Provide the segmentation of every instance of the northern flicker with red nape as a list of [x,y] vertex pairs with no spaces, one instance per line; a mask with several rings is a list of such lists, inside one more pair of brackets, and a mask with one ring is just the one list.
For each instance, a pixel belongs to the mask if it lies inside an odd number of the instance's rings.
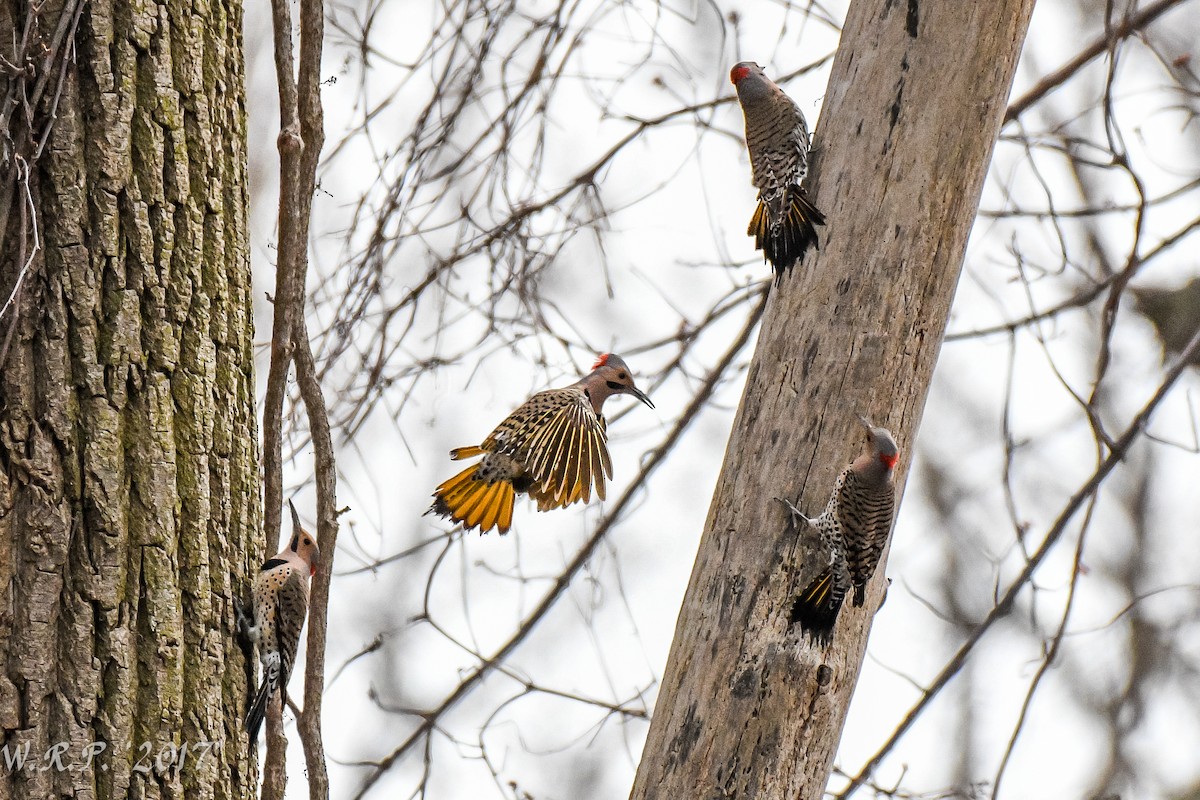
[[876,569],[891,531],[895,497],[893,474],[898,458],[898,447],[890,432],[884,428],[872,426],[864,417],[857,417],[866,432],[862,453],[839,475],[824,512],[816,519],[808,519],[790,502],[783,500],[796,522],[810,525],[819,535],[823,551],[829,553],[827,567],[802,590],[794,602],[790,619],[819,640],[828,641],[846,593],[853,587],[853,604],[861,607],[865,601],[865,588]]
[[293,523],[293,532],[287,546],[263,564],[253,584],[253,626],[247,632],[251,639],[257,640],[263,676],[245,721],[250,747],[255,745],[270,697],[278,690],[282,703],[286,704],[286,688],[294,663],[300,636],[307,614],[310,578],[315,572],[320,553],[315,538],[301,526],[296,510],[289,500]]
[[514,411],[478,446],[462,447],[449,452],[454,461],[482,455],[483,459],[442,483],[434,492],[434,501],[428,511],[461,523],[466,531],[476,527],[483,533],[497,527],[502,535],[510,529],[516,494],[526,493],[536,501],[539,512],[564,507],[578,501],[589,502],[593,491],[602,500],[605,496],[605,481],[612,478],[612,464],[607,448],[606,423],[601,410],[606,399],[614,394],[631,394],[650,407],[655,406],[636,385],[627,364],[616,354],[601,354],[589,374],[570,386],[538,392]]
[[825,224],[824,216],[805,195],[802,185],[809,166],[810,138],[806,120],[798,105],[764,74],[762,68],[754,62],[740,62],[731,69],[730,78],[736,89],[745,119],[746,143],[752,169],[752,183],[759,190],[758,203],[747,231],[774,269],[776,283],[801,260],[810,245],[820,248],[815,226]]

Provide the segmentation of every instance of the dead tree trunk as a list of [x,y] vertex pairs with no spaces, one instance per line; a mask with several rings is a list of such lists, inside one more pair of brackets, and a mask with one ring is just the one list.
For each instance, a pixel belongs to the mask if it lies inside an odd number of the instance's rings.
[[683,607],[632,798],[818,799],[824,791],[883,585],[882,564],[869,588],[866,608],[843,607],[831,647],[821,649],[788,625],[792,599],[821,556],[819,552],[788,529],[786,512],[772,497],[789,497],[814,516],[822,509],[837,474],[857,453],[854,413],[862,413],[895,432],[905,465],[926,396],[993,145],[1034,0],[977,3],[954,0],[857,0],[851,4],[815,138],[819,151],[812,180],[818,205],[829,219],[820,250],[773,291]]
[[246,683],[244,661],[231,635],[231,602],[262,558],[252,352],[251,287],[246,236],[246,140],[241,3],[127,3],[122,0],[0,0],[0,49],[17,70],[3,71],[0,180],[0,328],[0,721],[5,756],[0,762],[0,797],[245,798],[255,794],[241,727]]

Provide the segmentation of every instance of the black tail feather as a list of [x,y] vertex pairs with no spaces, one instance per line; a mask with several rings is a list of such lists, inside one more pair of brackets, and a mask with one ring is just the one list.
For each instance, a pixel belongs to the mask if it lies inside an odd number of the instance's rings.
[[264,676],[246,718],[249,746],[253,747],[257,740],[258,734],[265,716],[267,704],[277,687],[280,695],[281,708],[286,708],[287,702],[287,693],[286,689],[288,674],[286,670],[264,666]]
[[247,715],[245,725],[248,735],[248,744],[251,749],[255,746],[261,726],[265,716],[267,702],[271,693],[269,683],[265,678],[257,692]]
[[842,602],[842,597],[834,591],[835,577],[831,571],[826,571],[813,580],[794,600],[789,618],[791,624],[800,624],[802,630],[820,644],[828,644],[832,639],[833,631]]
[[779,284],[784,274],[801,261],[809,246],[820,249],[816,226],[825,224],[825,217],[806,196],[800,186],[792,186],[787,194],[782,220],[771,220],[762,201],[752,220],[748,233],[755,237],[755,248],[763,251],[765,259],[770,262],[775,273],[775,285]]

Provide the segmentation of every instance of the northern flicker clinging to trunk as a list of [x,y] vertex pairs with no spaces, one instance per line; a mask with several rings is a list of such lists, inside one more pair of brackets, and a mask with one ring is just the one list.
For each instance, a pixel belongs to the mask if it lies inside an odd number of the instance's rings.
[[537,502],[539,512],[564,507],[578,501],[590,502],[593,489],[600,500],[605,498],[605,481],[612,478],[612,466],[606,443],[606,424],[601,410],[606,399],[614,394],[631,394],[653,409],[653,402],[635,386],[633,376],[624,361],[615,354],[602,354],[594,365],[592,372],[570,386],[538,392],[514,411],[479,445],[457,448],[449,453],[454,461],[482,455],[482,460],[442,483],[434,492],[434,500],[429,511],[460,523],[467,530],[477,527],[484,533],[497,526],[503,535],[510,529],[516,493],[526,493]]
[[319,551],[316,541],[301,525],[295,507],[289,501],[293,522],[293,531],[287,547],[263,564],[253,583],[253,625],[248,634],[258,642],[263,677],[247,715],[246,724],[250,747],[254,746],[270,698],[278,688],[282,704],[286,702],[286,688],[294,663],[300,635],[307,615],[310,577],[315,574]]
[[804,631],[823,644],[830,641],[838,613],[851,584],[843,543],[842,532],[834,514],[826,512],[815,519],[808,518],[792,503],[782,498],[776,498],[788,508],[798,533],[803,533],[806,528],[810,528],[817,533],[822,553],[827,559],[825,568],[802,591],[794,600],[789,619],[792,624],[799,623]]
[[764,74],[761,67],[753,62],[740,62],[731,69],[730,78],[736,89],[745,119],[746,143],[752,169],[752,182],[759,192],[759,200],[747,232],[775,270],[775,283],[801,259],[809,245],[820,248],[815,226],[825,224],[824,216],[805,195],[802,184],[808,170],[810,138],[806,120],[798,105]]
[[883,428],[872,426],[864,417],[858,417],[866,433],[862,453],[840,474],[824,511],[816,520],[805,517],[791,503],[785,502],[794,517],[812,526],[819,533],[823,547],[830,553],[828,566],[800,592],[793,605],[791,619],[816,638],[828,640],[846,592],[853,586],[853,602],[856,607],[864,605],[866,585],[876,570],[891,530],[895,496],[893,473],[898,457],[898,448],[890,432]]

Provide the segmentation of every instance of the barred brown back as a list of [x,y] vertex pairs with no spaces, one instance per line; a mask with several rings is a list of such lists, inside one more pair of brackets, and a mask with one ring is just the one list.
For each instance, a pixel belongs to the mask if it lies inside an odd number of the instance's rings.
[[865,586],[875,571],[889,536],[894,508],[894,488],[890,480],[881,487],[867,486],[852,468],[847,468],[840,477],[837,494],[839,512],[846,556],[854,589],[854,605],[862,606],[865,599]]

